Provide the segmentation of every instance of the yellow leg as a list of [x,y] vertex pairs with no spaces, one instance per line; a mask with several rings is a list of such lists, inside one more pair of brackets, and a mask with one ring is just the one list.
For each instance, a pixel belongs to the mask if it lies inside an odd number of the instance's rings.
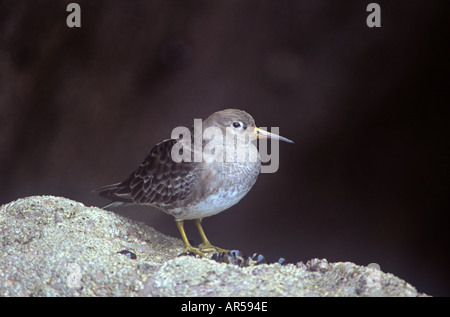
[[229,250],[223,249],[212,245],[207,238],[202,227],[200,219],[196,219],[195,222],[197,228],[202,240],[202,242],[199,246],[201,251],[209,253],[210,252],[214,252],[225,253],[229,252]]
[[189,242],[185,233],[184,226],[184,221],[180,220],[182,221],[176,221],[176,224],[179,231],[181,235],[183,241],[185,245],[185,250],[183,254],[195,253],[193,254],[198,255],[202,257],[206,256],[198,249],[193,247],[192,246]]

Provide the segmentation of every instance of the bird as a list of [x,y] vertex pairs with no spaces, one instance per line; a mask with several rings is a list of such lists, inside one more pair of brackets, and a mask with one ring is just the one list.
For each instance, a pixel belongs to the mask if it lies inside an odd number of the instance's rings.
[[[94,190],[98,195],[111,201],[105,208],[135,204],[155,207],[174,217],[178,229],[185,246],[183,254],[205,257],[208,253],[225,253],[230,250],[211,245],[202,227],[202,219],[215,215],[237,204],[249,191],[254,185],[261,170],[261,159],[254,141],[258,138],[270,138],[290,143],[295,143],[286,138],[256,127],[254,118],[242,109],[226,109],[213,113],[204,120],[195,121],[193,126],[180,130],[184,133],[161,142],[155,145],[139,166],[122,182],[102,187]],[[185,220],[194,220],[202,242],[196,247],[191,246],[184,229]]]

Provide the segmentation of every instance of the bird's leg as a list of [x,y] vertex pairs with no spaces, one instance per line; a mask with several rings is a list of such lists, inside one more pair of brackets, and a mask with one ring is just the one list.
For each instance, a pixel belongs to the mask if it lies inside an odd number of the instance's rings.
[[199,249],[204,252],[211,253],[209,252],[214,252],[225,253],[229,252],[229,250],[223,249],[212,245],[207,238],[203,230],[200,219],[196,219],[195,222],[197,228],[203,242],[199,245]]
[[198,248],[194,248],[189,242],[185,233],[184,226],[184,222],[183,220],[177,221],[179,220],[176,220],[176,224],[179,231],[181,235],[182,239],[185,244],[185,251],[181,254],[185,255],[189,255],[187,254],[192,253],[201,257],[205,257],[205,254],[201,252]]

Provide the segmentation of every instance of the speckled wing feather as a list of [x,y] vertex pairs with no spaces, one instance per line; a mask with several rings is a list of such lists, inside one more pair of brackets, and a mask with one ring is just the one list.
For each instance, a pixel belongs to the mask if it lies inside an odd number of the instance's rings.
[[172,139],[161,142],[155,146],[136,170],[122,183],[106,186],[96,190],[100,196],[110,199],[114,202],[120,202],[109,205],[118,205],[128,203],[151,205],[164,209],[172,207],[177,207],[180,202],[189,198],[190,189],[194,183],[196,170],[199,168],[199,164],[194,162],[174,162],[171,157],[171,150],[177,140]]

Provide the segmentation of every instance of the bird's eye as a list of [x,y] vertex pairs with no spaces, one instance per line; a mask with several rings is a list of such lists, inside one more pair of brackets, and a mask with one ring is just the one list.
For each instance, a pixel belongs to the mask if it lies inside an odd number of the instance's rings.
[[238,128],[242,126],[241,122],[234,122],[233,125],[234,128]]

